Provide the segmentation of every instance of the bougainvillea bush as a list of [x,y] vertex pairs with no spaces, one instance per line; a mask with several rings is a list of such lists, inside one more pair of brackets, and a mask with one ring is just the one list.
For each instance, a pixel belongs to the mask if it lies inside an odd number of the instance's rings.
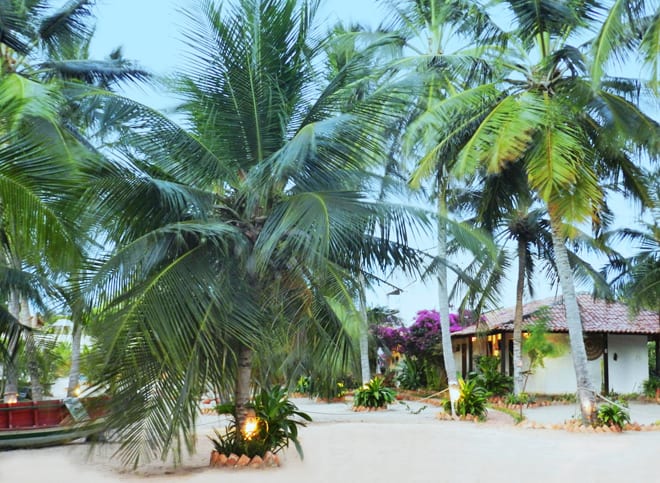
[[[409,359],[416,360],[415,366],[422,372],[419,376],[425,386],[435,386],[439,381],[439,373],[443,369],[441,335],[441,325],[440,314],[435,310],[422,310],[417,312],[415,319],[412,325],[408,327],[394,327],[378,326],[374,327],[374,333],[381,343],[391,351],[395,351],[404,355]],[[466,311],[462,317],[455,313],[449,315],[449,327],[451,333],[461,330],[463,326],[472,323],[472,314]]]

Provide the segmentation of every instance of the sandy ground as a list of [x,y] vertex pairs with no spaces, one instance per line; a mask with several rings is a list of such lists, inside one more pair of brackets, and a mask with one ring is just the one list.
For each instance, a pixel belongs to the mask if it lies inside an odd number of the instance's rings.
[[[93,455],[89,456],[90,445],[80,443],[51,448],[0,452],[0,482],[43,483],[99,482],[162,483],[262,482],[267,483],[322,482],[403,483],[434,482],[581,482],[658,481],[658,457],[660,453],[660,431],[616,434],[582,433],[514,427],[509,417],[494,411],[486,424],[437,420],[438,408],[415,402],[393,405],[386,411],[371,413],[355,413],[344,403],[324,404],[302,399],[294,401],[315,420],[300,432],[306,459],[301,461],[294,449],[283,455],[281,468],[260,470],[248,469],[240,470],[214,469],[207,467],[211,446],[206,436],[223,421],[215,416],[201,416],[198,427],[199,441],[197,454],[187,458],[183,466],[174,470],[160,463],[143,468],[136,473],[125,470],[112,457],[113,445],[98,446]],[[574,406],[553,406],[527,410],[526,415],[529,420],[545,423],[561,423],[575,414]],[[631,419],[641,423],[660,421],[660,404],[632,404]]]

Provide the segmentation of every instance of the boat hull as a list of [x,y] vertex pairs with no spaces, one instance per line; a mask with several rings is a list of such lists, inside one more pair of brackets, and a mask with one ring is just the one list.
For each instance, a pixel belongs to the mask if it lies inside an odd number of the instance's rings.
[[91,422],[71,425],[56,426],[52,427],[27,428],[12,430],[6,430],[0,431],[0,450],[23,448],[37,448],[65,444],[81,438],[88,438],[103,432],[104,427],[102,419]]
[[22,402],[10,404],[0,404],[0,449],[23,448],[31,448],[63,444],[81,438],[87,438],[104,431],[105,400],[101,398],[88,398],[81,400],[71,398],[66,400],[55,400],[36,402]]

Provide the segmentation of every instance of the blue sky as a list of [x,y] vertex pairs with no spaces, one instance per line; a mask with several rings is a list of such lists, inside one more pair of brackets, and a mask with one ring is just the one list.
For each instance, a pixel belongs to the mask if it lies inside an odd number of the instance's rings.
[[[143,68],[154,74],[161,75],[172,73],[183,59],[183,55],[186,50],[183,33],[186,20],[181,13],[182,9],[193,9],[199,4],[199,0],[98,0],[95,9],[97,20],[95,36],[91,48],[91,58],[104,58],[117,47],[122,47],[125,58],[135,61]],[[377,0],[322,0],[316,18],[320,25],[331,25],[340,20],[347,22],[356,22],[375,27],[384,19],[384,10]],[[126,94],[144,103],[160,109],[166,109],[172,106],[173,101],[169,98],[149,87],[143,86],[126,88]]]
[[[175,69],[185,46],[182,33],[185,20],[179,11],[183,9],[192,9],[199,4],[198,0],[98,0],[95,10],[97,17],[97,26],[95,38],[92,45],[92,57],[105,57],[115,47],[122,46],[126,58],[138,61],[140,65],[157,74],[165,74]],[[357,21],[363,24],[375,26],[383,19],[383,10],[375,0],[326,0],[321,2],[316,20],[331,25],[338,21]]]

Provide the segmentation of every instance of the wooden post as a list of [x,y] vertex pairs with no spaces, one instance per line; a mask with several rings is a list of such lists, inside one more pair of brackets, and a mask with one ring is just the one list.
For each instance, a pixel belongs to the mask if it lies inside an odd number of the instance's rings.
[[603,362],[603,386],[602,390],[603,394],[609,394],[610,387],[609,386],[609,366],[608,343],[608,334],[606,333],[602,335],[604,339]]
[[655,338],[655,355],[656,353],[655,368],[656,376],[660,377],[660,335],[656,335]]

